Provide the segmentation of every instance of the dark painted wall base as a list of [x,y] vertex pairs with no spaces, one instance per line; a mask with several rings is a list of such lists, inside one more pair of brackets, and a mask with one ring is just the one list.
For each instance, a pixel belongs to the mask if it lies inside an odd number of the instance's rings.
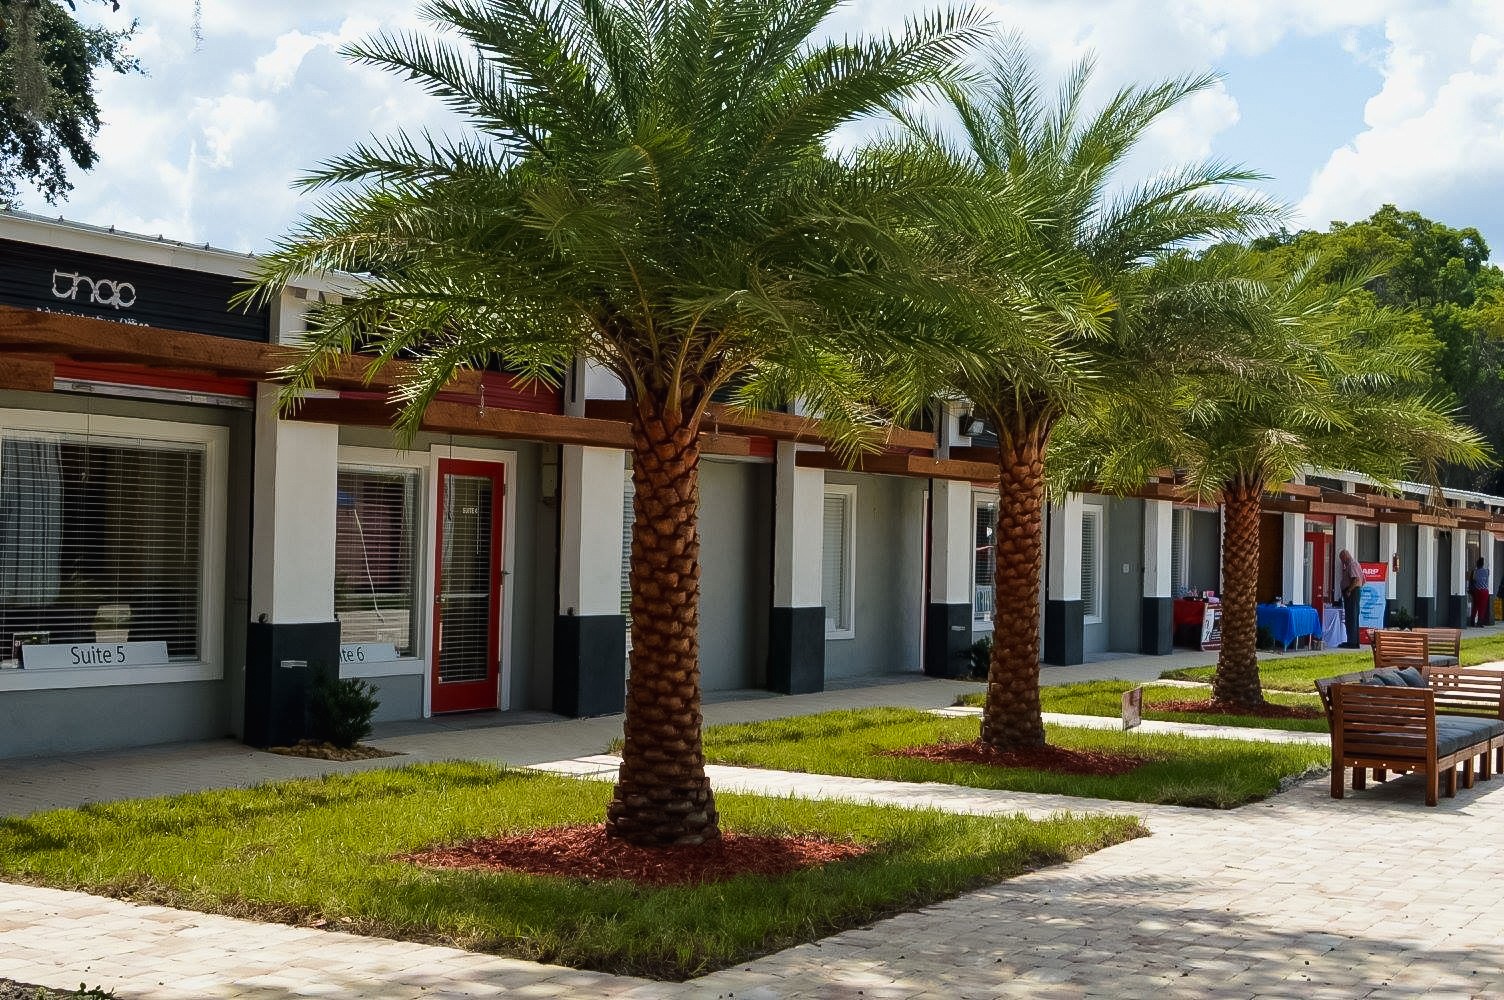
[[968,604],[955,605],[929,604],[926,620],[924,671],[926,675],[945,678],[970,677],[971,665],[969,652],[972,641],[972,607]]
[[556,617],[554,629],[553,711],[558,714],[576,718],[620,713],[624,711],[626,667],[626,620],[622,614],[610,615],[561,615]]
[[1393,620],[1393,617],[1396,611],[1400,606],[1399,602],[1395,599],[1387,599],[1386,603],[1384,621],[1386,627],[1390,626]]
[[787,608],[774,607],[771,611],[768,673],[768,690],[784,694],[814,693],[824,690],[825,656],[825,612],[823,607]]
[[1144,597],[1142,600],[1140,641],[1139,652],[1146,655],[1166,655],[1173,652],[1173,599]]
[[1419,597],[1415,598],[1415,617],[1416,625],[1420,627],[1431,627],[1437,624],[1435,620],[1435,597]]
[[1084,662],[1084,602],[1079,600],[1071,601],[1047,600],[1045,608],[1043,662],[1053,665],[1073,665]]
[[311,735],[308,724],[309,691],[316,676],[337,680],[339,667],[340,626],[337,622],[294,624],[249,623],[247,644],[244,740],[249,745],[259,747],[292,745]]
[[1446,616],[1445,627],[1460,628],[1466,625],[1468,614],[1468,597],[1461,595],[1449,595],[1445,600]]

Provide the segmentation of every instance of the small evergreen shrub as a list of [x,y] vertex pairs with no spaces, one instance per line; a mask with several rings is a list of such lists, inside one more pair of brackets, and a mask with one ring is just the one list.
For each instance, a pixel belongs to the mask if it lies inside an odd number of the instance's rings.
[[1272,631],[1266,626],[1258,626],[1256,632],[1256,647],[1261,650],[1270,650],[1274,649],[1276,644]]
[[1415,617],[1411,611],[1402,607],[1395,607],[1389,617],[1389,627],[1402,630],[1412,630],[1415,626]]
[[326,741],[340,748],[351,748],[372,732],[371,720],[379,704],[374,688],[363,679],[350,678],[333,680],[321,675],[313,683],[310,702],[310,723],[314,738]]
[[987,635],[973,643],[968,650],[971,671],[970,676],[974,679],[984,680],[988,678],[993,641],[991,636]]

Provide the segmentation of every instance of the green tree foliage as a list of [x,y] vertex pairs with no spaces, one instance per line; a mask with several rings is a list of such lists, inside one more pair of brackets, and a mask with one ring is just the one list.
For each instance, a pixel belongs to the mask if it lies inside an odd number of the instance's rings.
[[1256,655],[1255,607],[1262,495],[1311,467],[1354,470],[1385,484],[1408,478],[1432,479],[1441,462],[1472,469],[1485,461],[1478,434],[1449,415],[1450,399],[1430,389],[1437,344],[1414,314],[1374,304],[1372,271],[1355,278],[1341,277],[1326,259],[1222,245],[1202,255],[1169,255],[1138,276],[1144,292],[1133,300],[1142,334],[1127,347],[1155,378],[1132,393],[1111,392],[1061,427],[1055,471],[1062,485],[1091,480],[1112,489],[1133,489],[1157,468],[1178,468],[1191,495],[1224,504],[1223,571],[1223,639],[1213,691],[1219,701],[1251,707],[1262,701]]
[[301,275],[335,269],[370,275],[365,292],[319,313],[309,352],[294,368],[293,390],[316,383],[332,358],[362,350],[415,361],[402,392],[402,429],[419,430],[427,404],[458,370],[503,364],[542,379],[581,356],[616,374],[628,393],[633,440],[632,643],[622,768],[607,820],[610,834],[646,846],[717,837],[717,814],[705,774],[700,732],[698,471],[699,434],[713,391],[738,385],[808,400],[856,446],[876,425],[886,386],[863,375],[853,356],[920,357],[924,344],[894,334],[915,328],[903,320],[905,262],[898,209],[919,197],[905,177],[864,170],[827,152],[827,142],[841,125],[877,114],[947,76],[981,33],[982,16],[967,10],[915,17],[892,37],[821,39],[818,28],[839,0],[488,0],[446,0],[421,7],[443,36],[384,34],[349,50],[354,60],[403,74],[468,118],[474,130],[450,141],[402,135],[361,145],[313,173],[304,186],[334,189],[324,204],[264,261],[263,296]]
[[94,94],[95,73],[102,67],[120,73],[140,72],[139,62],[125,51],[137,25],[119,31],[82,23],[73,16],[74,3],[54,0],[0,0],[0,205],[14,205],[20,181],[34,185],[49,203],[55,203],[73,187],[67,177],[67,160],[87,171],[98,159],[92,144],[102,122]]
[[[1375,305],[1404,311],[1431,333],[1440,345],[1432,367],[1434,387],[1456,396],[1460,417],[1478,430],[1496,453],[1504,454],[1504,272],[1489,263],[1489,249],[1478,229],[1451,227],[1387,204],[1366,220],[1350,224],[1335,222],[1327,232],[1282,233],[1252,244],[1288,266],[1313,254],[1319,255],[1322,279],[1335,282],[1347,273],[1380,272],[1364,284]],[[1497,493],[1504,489],[1504,470],[1497,468],[1474,470],[1450,465],[1441,472],[1445,484]]]
[[1266,229],[1274,213],[1266,200],[1239,187],[1257,174],[1219,162],[1184,163],[1137,185],[1118,184],[1125,162],[1156,121],[1216,82],[1212,76],[1191,76],[1120,89],[1095,109],[1085,101],[1093,69],[1090,59],[1077,65],[1055,91],[1042,81],[1021,44],[1005,41],[969,85],[948,87],[949,107],[961,125],[959,139],[923,121],[910,120],[914,158],[951,160],[960,185],[1006,211],[976,211],[969,227],[943,226],[969,268],[991,267],[991,297],[1013,306],[1011,325],[997,326],[995,315],[968,308],[950,314],[960,337],[980,343],[979,321],[994,329],[996,349],[945,370],[951,392],[969,399],[999,438],[994,633],[981,740],[1002,751],[1036,747],[1046,742],[1039,701],[1039,622],[1046,478],[1055,428],[1112,388],[1127,389],[1153,377],[1154,367],[1124,361],[1139,330],[1129,323],[1143,268],[1158,255],[1201,240],[1243,238]]

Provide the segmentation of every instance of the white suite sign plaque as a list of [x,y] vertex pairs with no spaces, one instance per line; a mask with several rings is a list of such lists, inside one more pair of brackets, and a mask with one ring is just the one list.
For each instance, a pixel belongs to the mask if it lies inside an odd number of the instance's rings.
[[52,293],[55,298],[75,302],[80,301],[80,292],[85,303],[111,307],[118,310],[131,308],[136,302],[136,291],[132,283],[107,279],[95,279],[76,272],[63,272],[54,268],[52,279]]

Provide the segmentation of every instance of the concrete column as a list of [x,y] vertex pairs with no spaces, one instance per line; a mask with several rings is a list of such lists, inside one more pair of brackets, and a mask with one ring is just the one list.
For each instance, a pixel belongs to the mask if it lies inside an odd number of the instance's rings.
[[[925,623],[924,672],[932,676],[959,677],[969,674],[967,654],[970,645],[973,614],[972,572],[977,541],[970,483],[941,480],[930,480],[930,541],[929,564],[930,591]],[[991,581],[977,580],[978,585],[990,585]]]
[[1145,499],[1143,503],[1144,517],[1143,587],[1139,652],[1152,655],[1163,655],[1173,652],[1173,608],[1171,552],[1174,508],[1172,501]]
[[1436,527],[1421,524],[1417,529],[1416,582],[1416,624],[1423,627],[1437,624],[1437,601],[1438,589],[1436,577]]
[[621,554],[624,528],[625,452],[613,449],[568,445],[561,447],[559,495],[558,608],[554,629],[553,712],[573,717],[613,714],[624,711],[626,647],[626,622],[621,610]]
[[[1449,596],[1445,624],[1451,627],[1461,627],[1466,624],[1468,615],[1467,579],[1470,567],[1467,562],[1467,531],[1460,526],[1451,530],[1451,567],[1450,580],[1445,583],[1446,592]],[[1442,584],[1438,582],[1438,590],[1442,590]]]
[[1055,665],[1070,665],[1084,661],[1084,606],[1081,593],[1082,543],[1082,518],[1083,498],[1078,494],[1069,494],[1062,502],[1051,507],[1048,520],[1046,591],[1043,662]]
[[256,399],[251,582],[251,621],[248,632],[244,732],[246,742],[261,746],[293,742],[306,736],[304,717],[308,686],[313,676],[338,677],[340,632],[334,613],[338,426],[282,419],[278,407],[279,385],[258,385]]
[[1357,530],[1358,522],[1351,518],[1344,516],[1337,516],[1335,520],[1334,539],[1334,546],[1335,550],[1332,554],[1335,568],[1337,553],[1344,549],[1348,550],[1357,560]]
[[779,441],[776,447],[773,574],[774,598],[770,618],[768,683],[770,690],[791,694],[823,691],[825,647],[825,613],[821,589],[823,557],[824,471],[796,466],[797,443]]
[[1390,523],[1380,523],[1379,528],[1379,558],[1389,566],[1386,589],[1386,604],[1385,621],[1387,626],[1397,604],[1398,594],[1398,573],[1395,568],[1395,559],[1398,553],[1398,525]]
[[1490,598],[1487,602],[1487,612],[1486,623],[1490,625],[1494,624],[1492,595],[1498,591],[1498,580],[1496,574],[1498,570],[1494,550],[1494,535],[1490,532],[1485,531],[1480,533],[1480,555],[1485,561],[1485,566],[1489,573]]
[[1305,550],[1304,546],[1305,520],[1304,514],[1287,512],[1282,515],[1282,546],[1281,550],[1282,570],[1281,595],[1288,604],[1305,604],[1309,595],[1305,595]]

